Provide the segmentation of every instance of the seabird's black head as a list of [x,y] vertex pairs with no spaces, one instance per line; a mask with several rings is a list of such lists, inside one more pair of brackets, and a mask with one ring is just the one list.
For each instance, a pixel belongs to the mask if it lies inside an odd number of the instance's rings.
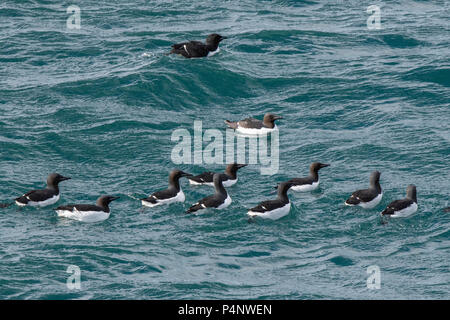
[[212,34],[211,34],[207,37],[206,42],[207,45],[215,46],[219,46],[217,45],[223,40],[228,38],[215,33]]
[[265,125],[269,128],[274,128],[275,124],[274,125],[275,120],[282,119],[283,119],[283,117],[278,115],[275,115],[271,113],[266,113],[263,120],[264,125]]
[[279,198],[283,198],[287,197],[287,192],[294,184],[294,183],[290,181],[285,181],[287,182],[283,182],[279,184],[278,185],[278,196]]
[[406,196],[407,198],[412,200],[417,203],[416,186],[412,184],[408,185],[408,186],[406,190]]
[[370,178],[370,182],[371,186],[375,186],[374,185],[379,183],[380,178],[381,174],[379,171],[373,171],[371,174]]
[[221,193],[225,193],[226,195],[226,191],[225,188],[223,186],[223,181],[227,178],[225,174],[221,173],[215,173],[213,176],[213,181],[216,192]]
[[183,177],[188,177],[193,175],[188,173],[187,173],[177,169],[176,169],[172,171],[171,172],[169,176],[169,182],[176,181]]
[[322,168],[330,166],[330,164],[325,164],[318,162],[313,162],[310,166],[310,172],[317,172]]
[[120,198],[120,197],[111,196],[107,195],[105,195],[100,197],[99,197],[96,202],[96,205],[102,207],[108,207],[109,203]]
[[227,165],[225,172],[230,176],[234,178],[236,177],[236,173],[239,169],[244,167],[248,165],[246,164],[241,164],[234,163]]
[[71,179],[70,177],[65,177],[57,173],[53,173],[49,175],[47,179],[47,186],[50,187],[57,187],[60,182]]

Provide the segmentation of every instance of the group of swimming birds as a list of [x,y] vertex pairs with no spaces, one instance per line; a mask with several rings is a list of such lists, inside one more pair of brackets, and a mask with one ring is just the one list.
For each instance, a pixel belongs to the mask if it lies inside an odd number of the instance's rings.
[[[243,164],[232,163],[227,166],[224,173],[205,172],[196,176],[176,169],[170,172],[169,179],[169,187],[164,190],[158,191],[141,200],[142,206],[151,207],[185,201],[185,196],[180,186],[179,178],[186,177],[192,185],[210,185],[215,187],[215,193],[193,204],[186,212],[195,213],[207,209],[223,209],[229,206],[232,201],[225,187],[230,187],[237,182],[237,171],[247,165]],[[301,178],[294,178],[278,184],[277,189],[277,199],[265,201],[248,210],[248,215],[252,217],[261,217],[275,220],[287,215],[290,211],[291,204],[287,194],[288,190],[303,192],[315,190],[319,185],[319,170],[330,165],[317,162],[310,164],[309,176]],[[98,198],[95,205],[87,204],[75,204],[59,206],[55,210],[59,216],[87,222],[94,222],[107,219],[110,214],[109,204],[120,197],[105,195]],[[54,204],[60,199],[59,183],[70,178],[52,172],[47,179],[47,188],[40,190],[33,190],[15,199],[15,203],[19,206],[34,206],[43,207]],[[192,41],[174,44],[169,54],[178,54],[188,58],[196,58],[209,56],[219,51],[219,43],[226,38],[218,34],[212,34],[207,37],[206,42]],[[383,195],[379,180],[381,175],[378,170],[371,173],[369,188],[355,191],[344,203],[350,206],[359,206],[365,209],[371,209],[378,205]],[[249,118],[234,122],[225,119],[227,126],[242,134],[267,134],[278,129],[274,121],[282,118],[282,116],[266,113],[262,121],[253,118]],[[418,210],[417,202],[416,187],[412,184],[407,187],[405,198],[391,202],[381,213],[382,216],[399,217],[409,216]],[[0,204],[0,207],[6,207],[12,204]],[[447,207],[444,211],[450,211]]]
[[[152,207],[179,202],[183,203],[186,198],[181,188],[179,180],[183,177],[187,178],[191,185],[205,185],[214,186],[215,193],[202,199],[190,206],[186,213],[196,213],[208,209],[226,209],[232,201],[225,187],[232,187],[238,180],[236,172],[247,164],[232,163],[227,166],[224,173],[218,173],[207,171],[195,176],[177,169],[171,171],[169,175],[169,185],[167,189],[154,192],[149,196],[140,200],[143,206]],[[330,165],[314,161],[309,167],[309,176],[300,178],[294,178],[276,185],[277,193],[277,199],[264,201],[247,211],[251,218],[258,217],[276,220],[290,213],[291,204],[287,192],[291,189],[298,192],[306,192],[316,190],[319,186],[319,170]],[[98,198],[95,205],[89,204],[72,204],[60,206],[54,209],[58,216],[86,222],[97,222],[107,219],[110,214],[109,204],[120,197],[105,195]],[[43,207],[55,204],[60,199],[59,183],[71,179],[56,173],[51,173],[47,179],[47,187],[43,189],[30,191],[15,199],[15,203],[19,206],[28,206]],[[383,193],[380,184],[380,171],[375,171],[370,175],[370,188],[355,191],[344,203],[350,206],[359,206],[365,209],[372,209],[381,201]],[[397,217],[406,217],[417,211],[417,200],[416,189],[415,185],[408,185],[405,198],[391,202],[381,213],[382,216]]]

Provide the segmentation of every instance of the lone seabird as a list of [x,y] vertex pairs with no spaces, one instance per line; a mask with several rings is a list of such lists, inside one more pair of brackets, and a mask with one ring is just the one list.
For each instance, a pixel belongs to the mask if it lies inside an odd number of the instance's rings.
[[173,170],[169,175],[169,185],[168,189],[158,191],[150,195],[149,197],[141,199],[141,204],[148,207],[152,207],[163,204],[168,204],[176,202],[185,202],[185,196],[180,186],[179,181],[180,177],[188,177],[192,175],[184,172],[180,170]]
[[172,49],[169,54],[179,54],[187,58],[193,58],[204,57],[212,55],[220,51],[219,43],[223,40],[228,38],[215,33],[208,35],[205,44],[199,41],[192,41],[175,44],[172,45]]
[[[222,180],[224,187],[229,187],[235,184],[238,180],[237,175],[237,171],[241,168],[247,166],[247,164],[241,164],[234,163],[227,165],[225,172],[225,176]],[[188,177],[189,181],[191,185],[209,185],[213,186],[213,180],[214,172],[204,172],[201,174],[196,176]]]
[[268,113],[266,113],[264,117],[263,121],[252,118],[248,118],[235,122],[230,121],[225,119],[225,123],[232,129],[234,129],[238,132],[244,134],[265,134],[274,131],[278,130],[274,120],[282,119],[284,117]]
[[288,214],[290,211],[291,204],[287,195],[287,191],[293,186],[293,183],[289,181],[283,182],[278,185],[278,196],[276,200],[270,200],[261,202],[260,204],[253,208],[248,211],[248,215],[253,216],[251,217],[257,216],[274,220],[276,220]]
[[396,200],[390,203],[386,208],[381,214],[382,216],[399,217],[406,217],[416,212],[418,208],[416,190],[416,186],[411,184],[407,187],[406,192],[406,198],[400,200]]
[[54,209],[57,213],[58,216],[72,219],[85,222],[96,222],[104,220],[109,218],[110,214],[109,203],[115,200],[119,199],[119,197],[111,196],[100,196],[97,200],[95,205],[87,204],[64,205]]
[[213,177],[213,181],[215,189],[215,194],[204,198],[191,206],[186,212],[191,213],[210,208],[219,209],[223,209],[229,206],[232,201],[226,190],[223,185],[222,181],[226,178],[225,174],[216,173]]
[[346,200],[345,204],[351,206],[357,205],[363,208],[368,209],[374,208],[381,201],[382,197],[382,190],[379,181],[381,173],[378,171],[373,171],[370,177],[370,188],[356,191]]
[[54,204],[59,200],[60,196],[59,188],[58,186],[60,182],[71,179],[71,178],[63,176],[57,173],[53,173],[48,176],[47,181],[47,185],[46,189],[37,190],[33,190],[28,192],[20,197],[15,199],[15,203],[19,206],[38,206],[42,207]]

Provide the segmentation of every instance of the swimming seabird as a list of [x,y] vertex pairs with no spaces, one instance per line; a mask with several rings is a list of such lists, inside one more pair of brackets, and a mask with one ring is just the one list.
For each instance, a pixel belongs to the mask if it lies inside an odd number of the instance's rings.
[[379,171],[375,171],[371,173],[370,180],[370,186],[368,189],[358,190],[353,193],[345,202],[346,205],[353,206],[357,205],[363,208],[368,209],[374,208],[381,201],[382,197],[382,190],[379,181],[381,173]]
[[208,35],[205,43],[198,41],[192,41],[175,44],[172,45],[172,49],[169,54],[179,54],[187,58],[194,58],[210,56],[220,51],[219,43],[223,40],[228,38],[215,33]]
[[238,132],[244,134],[265,134],[273,131],[278,130],[274,120],[282,119],[284,117],[268,113],[266,113],[263,120],[259,120],[252,118],[248,118],[235,122],[230,121],[225,119],[225,123],[232,129],[234,129]]
[[[237,175],[237,171],[241,168],[247,166],[247,164],[241,164],[234,163],[227,165],[225,172],[225,176],[222,180],[224,187],[229,187],[235,184],[238,180]],[[209,185],[213,186],[213,180],[214,172],[204,172],[202,174],[190,177],[188,177],[190,184],[195,185]]]
[[57,173],[53,173],[48,176],[47,181],[47,185],[46,189],[37,190],[33,190],[28,192],[20,197],[15,199],[15,203],[19,206],[38,206],[42,207],[54,204],[59,200],[60,196],[59,188],[58,186],[60,182],[71,179],[71,178],[63,176]]
[[416,190],[416,186],[411,184],[407,186],[406,193],[406,198],[400,200],[396,200],[390,203],[386,208],[381,214],[382,216],[399,217],[405,217],[410,215],[416,212],[418,208]]
[[176,202],[185,202],[185,196],[180,186],[179,181],[180,177],[187,177],[191,176],[191,174],[184,172],[180,170],[173,170],[169,175],[169,186],[167,189],[155,192],[148,197],[141,199],[141,204],[148,207],[152,207],[163,204],[168,204]]
[[283,182],[278,185],[278,196],[276,200],[270,200],[261,202],[260,204],[253,208],[248,211],[248,215],[253,216],[251,217],[257,216],[274,220],[276,220],[288,214],[290,211],[291,204],[287,195],[287,191],[293,186],[293,183],[289,181]]
[[292,182],[293,184],[294,185],[290,188],[294,191],[298,191],[303,192],[310,191],[314,190],[318,188],[320,182],[319,179],[318,171],[322,168],[330,166],[330,164],[325,164],[317,162],[313,162],[310,166],[309,170],[310,174],[308,177],[290,179],[288,182]]
[[225,174],[217,173],[213,175],[213,181],[215,189],[215,194],[204,198],[191,206],[186,212],[191,213],[210,208],[219,209],[223,209],[229,206],[232,201],[226,190],[223,185],[222,181],[226,178]]
[[87,204],[64,205],[54,209],[57,213],[58,216],[72,219],[85,222],[96,222],[104,220],[109,218],[110,214],[109,203],[115,200],[119,199],[119,197],[105,195],[98,198],[95,205]]

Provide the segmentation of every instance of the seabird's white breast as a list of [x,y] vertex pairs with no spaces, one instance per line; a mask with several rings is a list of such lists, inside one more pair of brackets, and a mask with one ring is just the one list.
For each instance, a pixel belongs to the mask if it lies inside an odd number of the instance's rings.
[[287,215],[290,211],[291,203],[290,205],[290,202],[288,203],[282,207],[270,211],[260,212],[248,211],[248,215],[253,216],[258,216],[262,218],[268,218],[266,219],[276,220],[281,218]]
[[166,199],[156,199],[157,201],[157,203],[153,204],[155,203],[148,202],[144,200],[141,201],[142,205],[149,207],[153,207],[164,204],[170,204],[176,202],[184,202],[185,200],[185,196],[181,188],[180,187],[180,191],[174,197]]
[[26,198],[30,201],[26,204],[21,203],[17,201],[16,200],[16,204],[19,206],[38,206],[43,207],[54,204],[59,201],[60,197],[60,194],[58,194],[54,196],[53,197],[46,200],[37,202],[33,201],[31,201],[28,197]]
[[242,127],[238,125],[238,126],[236,129],[237,132],[246,135],[258,135],[267,134],[271,132],[279,130],[278,129],[278,128],[275,124],[274,128],[268,128],[264,127],[260,129],[252,128],[248,128]]
[[224,203],[218,206],[217,209],[223,209],[227,207],[231,204],[232,201],[229,195],[228,194],[226,199],[225,199]]
[[399,211],[395,211],[393,215],[390,215],[390,217],[397,218],[402,217],[406,217],[416,212],[418,208],[418,207],[417,203],[414,203],[409,206]]
[[290,188],[294,191],[303,192],[312,191],[318,188],[319,184],[319,181],[315,182],[311,183],[313,184],[297,185],[293,186]]
[[74,207],[73,211],[65,210],[58,210],[56,211],[58,216],[60,217],[64,217],[75,220],[85,222],[97,222],[105,220],[109,218],[110,214],[109,212],[99,211],[80,211],[75,208]]

